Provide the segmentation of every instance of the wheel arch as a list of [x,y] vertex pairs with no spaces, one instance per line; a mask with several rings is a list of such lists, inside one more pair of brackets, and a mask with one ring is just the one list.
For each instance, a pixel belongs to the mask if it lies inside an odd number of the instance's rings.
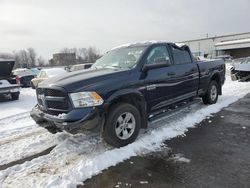
[[219,88],[217,89],[219,89],[218,94],[221,95],[222,95],[222,85],[221,78],[219,72],[214,72],[216,73],[213,73],[210,79],[210,82],[214,80],[215,81],[218,83]]
[[105,114],[108,114],[109,109],[114,105],[118,103],[127,103],[131,104],[136,107],[139,111],[142,119],[141,120],[141,128],[142,128],[146,129],[148,124],[147,117],[146,102],[144,97],[141,92],[138,91],[133,89],[127,89],[123,90],[120,90],[111,95],[108,99],[104,106]]

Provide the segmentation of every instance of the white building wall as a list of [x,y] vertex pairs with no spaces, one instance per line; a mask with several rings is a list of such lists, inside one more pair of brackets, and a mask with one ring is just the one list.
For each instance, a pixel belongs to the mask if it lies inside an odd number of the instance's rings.
[[[185,41],[181,42],[184,43],[188,45],[195,56],[199,55],[201,56],[205,54],[208,54],[213,57],[217,55],[221,55],[223,52],[221,48],[219,48],[217,49],[215,45],[217,43],[228,41],[250,38],[250,32],[246,33],[242,33],[238,34],[221,36],[215,37],[206,38],[194,40]],[[241,47],[249,47],[250,49],[250,45],[240,45],[234,44],[236,45],[231,46],[231,49],[237,49]]]

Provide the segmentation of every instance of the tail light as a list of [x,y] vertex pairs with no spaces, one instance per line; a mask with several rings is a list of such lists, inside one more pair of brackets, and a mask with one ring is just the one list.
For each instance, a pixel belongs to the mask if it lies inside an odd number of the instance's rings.
[[20,81],[20,77],[16,76],[16,84],[19,84],[19,86],[21,82]]

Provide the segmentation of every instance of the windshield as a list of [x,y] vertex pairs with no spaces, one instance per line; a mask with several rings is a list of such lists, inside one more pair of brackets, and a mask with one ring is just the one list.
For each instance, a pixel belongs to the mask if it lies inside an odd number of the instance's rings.
[[240,63],[243,64],[250,64],[250,58],[248,58],[242,62]]
[[141,55],[145,49],[147,47],[130,47],[128,48],[122,48],[113,50],[107,53],[102,57],[96,61],[96,63],[91,67],[94,68],[126,68],[130,69],[134,67],[135,67],[136,64]]

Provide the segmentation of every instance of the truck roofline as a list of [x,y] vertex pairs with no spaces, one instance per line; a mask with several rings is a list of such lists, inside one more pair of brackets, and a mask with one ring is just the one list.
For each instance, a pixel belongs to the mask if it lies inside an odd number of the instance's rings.
[[150,41],[146,41],[131,43],[129,43],[117,46],[111,49],[112,50],[120,49],[121,48],[136,47],[148,47],[154,44],[173,44],[181,48],[182,47],[187,46],[186,44],[182,43],[174,43],[166,41],[160,41],[152,40],[148,40]]

